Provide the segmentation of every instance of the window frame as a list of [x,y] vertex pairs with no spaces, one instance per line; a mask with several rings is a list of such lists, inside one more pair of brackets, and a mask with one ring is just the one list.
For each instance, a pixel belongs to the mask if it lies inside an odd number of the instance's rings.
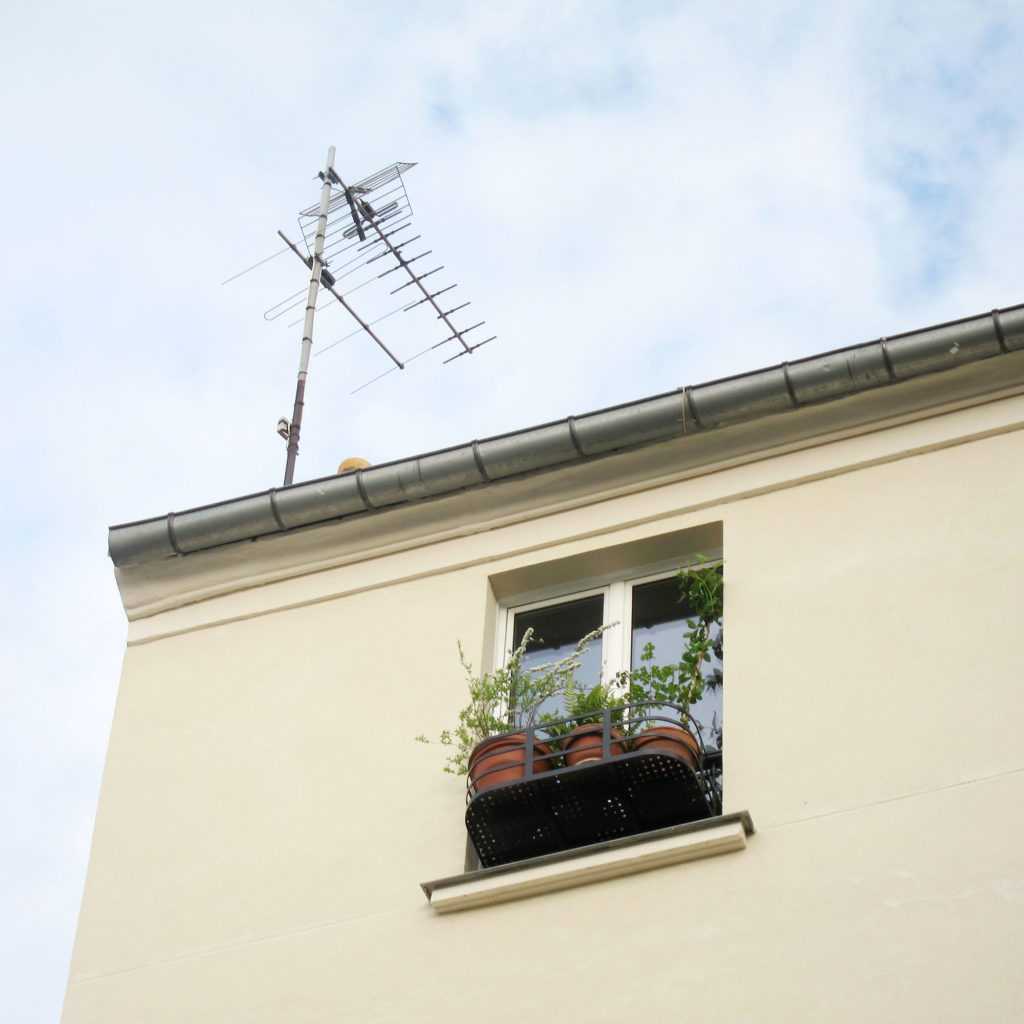
[[[606,585],[579,590],[574,590],[560,595],[499,608],[499,626],[496,639],[495,665],[503,668],[512,651],[516,614],[524,613],[554,607],[577,600],[600,595],[604,598],[602,617],[603,622],[607,621],[610,587]],[[601,681],[605,681],[606,638],[611,629],[601,636],[601,652],[602,658]]]
[[720,552],[704,560],[691,556],[680,561],[672,560],[635,568],[609,576],[583,579],[543,590],[515,595],[497,604],[494,656],[494,666],[503,667],[512,650],[515,617],[518,613],[533,611],[600,594],[604,596],[604,623],[613,623],[601,637],[601,681],[606,684],[615,679],[619,672],[631,669],[632,639],[633,587],[673,577],[683,569],[723,565],[723,559]]

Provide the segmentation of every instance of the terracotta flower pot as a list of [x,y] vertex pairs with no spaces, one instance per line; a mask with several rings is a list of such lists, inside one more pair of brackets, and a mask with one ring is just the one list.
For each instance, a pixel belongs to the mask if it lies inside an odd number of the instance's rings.
[[683,759],[692,769],[696,770],[700,760],[700,750],[697,740],[688,729],[677,726],[654,726],[641,731],[633,740],[633,750],[647,753],[664,752]]
[[[499,785],[520,780],[525,776],[526,754],[526,733],[518,733],[510,735],[487,738],[475,747],[469,759],[469,775],[473,789],[477,792]],[[537,774],[548,770],[551,766],[551,747],[535,739],[533,746],[533,772]]]
[[[602,759],[602,725],[598,722],[575,727],[564,740],[562,747],[566,765],[572,766]],[[622,754],[624,750],[622,743],[623,735],[619,729],[612,726],[610,736],[610,751],[613,756]]]

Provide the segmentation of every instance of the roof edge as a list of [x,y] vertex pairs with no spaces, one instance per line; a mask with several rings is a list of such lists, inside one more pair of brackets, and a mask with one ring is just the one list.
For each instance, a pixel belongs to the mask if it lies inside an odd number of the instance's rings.
[[198,551],[436,497],[582,461],[832,401],[1024,349],[1024,303],[811,356],[500,435],[386,463],[341,476],[331,476],[251,494],[159,517],[112,526],[109,531],[109,555],[118,568],[187,555]]

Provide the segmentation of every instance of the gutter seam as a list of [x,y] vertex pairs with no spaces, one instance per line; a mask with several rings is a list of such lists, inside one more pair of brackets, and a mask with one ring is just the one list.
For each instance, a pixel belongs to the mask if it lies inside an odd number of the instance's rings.
[[287,529],[280,515],[277,500],[278,488],[271,488],[269,492],[269,499],[271,511],[274,519],[281,532]]
[[997,309],[993,309],[991,315],[995,332],[1000,348],[1003,353],[1010,354],[1010,350],[1006,342],[1000,316],[1000,311]]
[[471,445],[472,454],[477,468],[484,483],[490,482],[491,479],[484,464],[480,449],[478,440],[474,440]]
[[785,385],[794,408],[799,408],[800,404],[797,398],[793,384],[790,376],[789,363],[784,361],[782,367]]
[[174,529],[175,513],[169,512],[167,518],[167,531],[169,543],[176,555],[183,556],[184,552],[179,548],[176,538]]
[[[691,418],[698,430],[703,430],[704,428],[692,399],[692,389],[691,385],[684,388],[684,411],[687,404],[689,407]],[[685,411],[684,413],[684,423],[685,421]]]
[[891,382],[895,382],[897,378],[888,348],[887,343],[889,339],[883,335],[878,341],[885,366]]
[[576,451],[581,458],[586,458],[586,453],[583,449],[579,440],[576,427],[576,417],[570,416],[566,419],[571,440]]
[[355,481],[358,493],[366,509],[372,509],[376,507],[369,500],[363,479],[363,470],[357,470],[355,473]]

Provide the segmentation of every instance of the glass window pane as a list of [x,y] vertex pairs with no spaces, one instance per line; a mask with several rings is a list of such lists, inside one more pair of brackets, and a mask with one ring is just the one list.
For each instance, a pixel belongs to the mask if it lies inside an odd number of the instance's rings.
[[[654,644],[654,666],[678,663],[689,629],[686,621],[693,611],[680,601],[679,585],[674,577],[632,587],[631,668],[639,667],[644,648],[649,643]],[[714,653],[711,661],[704,666],[705,688],[703,698],[691,707],[690,713],[699,725],[702,739],[707,750],[720,749],[722,740],[722,662]],[[720,634],[719,626],[712,626],[712,641],[718,641]]]
[[[539,609],[515,614],[513,629],[513,649],[519,646],[527,629],[532,627],[534,632],[523,659],[524,668],[536,668],[570,655],[580,639],[603,624],[604,596],[599,594]],[[580,687],[590,689],[601,681],[602,656],[602,642],[597,638],[585,651],[575,678]],[[545,701],[538,710],[537,717],[546,713],[559,714],[564,711],[564,700],[559,696]],[[512,724],[522,724],[521,717],[515,716]]]

